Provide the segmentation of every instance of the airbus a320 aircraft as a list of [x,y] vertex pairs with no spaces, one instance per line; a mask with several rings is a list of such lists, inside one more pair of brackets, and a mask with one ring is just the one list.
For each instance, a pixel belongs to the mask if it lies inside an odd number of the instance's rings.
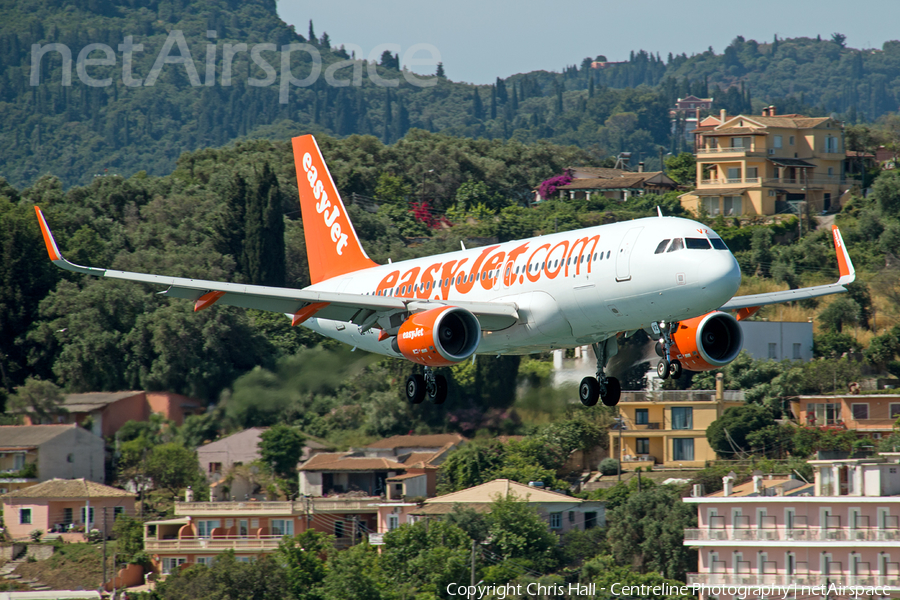
[[543,236],[384,265],[373,263],[362,247],[313,136],[307,135],[292,140],[312,285],[302,290],[189,279],[79,266],[64,259],[39,208],[35,207],[50,258],[58,267],[80,273],[168,286],[161,295],[195,301],[195,312],[219,303],[288,314],[292,322],[367,351],[410,360],[424,366],[424,375],[411,375],[404,386],[408,401],[415,404],[427,398],[440,405],[447,396],[447,381],[432,368],[451,365],[478,355],[524,354],[591,344],[597,359],[596,377],[584,377],[579,387],[580,400],[585,406],[618,404],[621,389],[618,380],[605,374],[606,365],[617,350],[617,335],[629,336],[642,328],[658,340],[660,377],[679,376],[683,369],[701,371],[719,368],[735,359],[742,347],[742,333],[737,321],[753,314],[760,306],[843,292],[856,275],[838,229],[832,228],[841,279],[833,284],[765,294],[734,297],[742,280],[739,265],[718,234],[703,224],[683,218],[652,217]]

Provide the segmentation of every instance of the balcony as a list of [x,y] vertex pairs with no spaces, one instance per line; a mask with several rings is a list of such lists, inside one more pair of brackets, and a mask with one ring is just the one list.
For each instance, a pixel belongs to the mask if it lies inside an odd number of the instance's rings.
[[212,552],[221,552],[229,550],[239,553],[244,552],[257,552],[272,551],[276,549],[284,536],[239,537],[229,536],[212,538],[191,538],[160,540],[150,539],[144,539],[145,550],[151,553],[158,552],[166,553],[187,552],[195,553]]
[[900,576],[894,574],[884,575],[872,575],[824,574],[816,573],[797,573],[790,575],[784,573],[770,574],[748,573],[687,573],[687,584],[691,586],[793,586],[829,586],[833,584],[840,586],[872,586],[887,587],[890,592],[900,591]]
[[803,188],[821,188],[827,186],[847,186],[852,185],[852,181],[837,177],[820,176],[808,178],[765,178],[755,177],[733,178],[709,178],[700,180],[698,188],[704,188],[735,185],[760,185],[768,187]]
[[710,155],[720,156],[727,154],[739,156],[767,156],[767,148],[749,148],[741,146],[733,146],[729,147],[703,147],[698,149],[696,153],[698,157]]
[[212,516],[230,514],[273,515],[292,515],[294,503],[287,501],[262,501],[256,502],[248,501],[246,502],[175,502],[175,516]]
[[736,542],[754,542],[823,543],[846,542],[854,544],[880,544],[891,543],[900,545],[900,529],[852,528],[762,528],[721,528],[717,529],[685,529],[685,545],[692,545],[688,542],[721,542],[725,545]]
[[649,423],[630,424],[631,430],[662,430],[662,422],[647,422]]

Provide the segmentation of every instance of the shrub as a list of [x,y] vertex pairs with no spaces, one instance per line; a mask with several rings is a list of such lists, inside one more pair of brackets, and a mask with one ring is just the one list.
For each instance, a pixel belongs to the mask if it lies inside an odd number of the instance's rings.
[[30,532],[30,536],[32,540],[35,544],[40,542],[43,535],[43,531],[39,529],[36,529]]
[[619,463],[616,459],[610,458],[605,458],[600,462],[598,467],[600,472],[602,476],[616,475],[619,471]]

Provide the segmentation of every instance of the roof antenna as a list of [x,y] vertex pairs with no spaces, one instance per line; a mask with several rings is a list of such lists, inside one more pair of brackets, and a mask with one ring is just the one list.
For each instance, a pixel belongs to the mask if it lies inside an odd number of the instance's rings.
[[657,206],[657,210],[658,214],[659,217],[663,217],[663,215],[660,206]]

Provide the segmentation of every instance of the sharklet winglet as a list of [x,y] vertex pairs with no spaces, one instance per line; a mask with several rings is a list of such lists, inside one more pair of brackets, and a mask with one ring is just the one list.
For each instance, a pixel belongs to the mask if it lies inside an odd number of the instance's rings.
[[104,276],[107,270],[105,269],[80,266],[70,262],[63,257],[41,210],[37,205],[34,205],[35,210],[48,253],[50,259],[57,267],[74,272],[99,276]]

